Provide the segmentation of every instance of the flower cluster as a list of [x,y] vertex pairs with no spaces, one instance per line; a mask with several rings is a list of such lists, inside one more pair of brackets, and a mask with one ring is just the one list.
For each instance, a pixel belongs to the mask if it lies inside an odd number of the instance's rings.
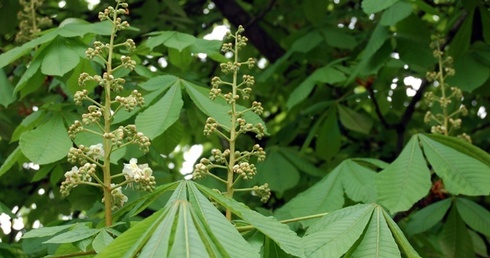
[[[136,107],[143,107],[145,98],[136,90],[132,90],[128,96],[111,96],[112,92],[124,91],[125,79],[114,76],[114,71],[121,68],[125,68],[131,70],[135,70],[136,62],[124,54],[119,57],[120,64],[116,66],[112,65],[115,58],[114,49],[124,47],[129,51],[136,50],[136,44],[131,38],[122,43],[116,44],[111,40],[109,44],[98,41],[93,42],[93,47],[88,48],[85,54],[88,59],[98,58],[107,70],[100,75],[91,75],[87,73],[81,73],[78,79],[78,83],[80,87],[86,86],[87,82],[96,82],[105,92],[102,103],[89,96],[88,90],[83,89],[75,93],[74,100],[77,105],[82,105],[84,100],[92,103],[87,107],[87,112],[83,114],[81,120],[77,120],[69,127],[68,134],[73,140],[79,132],[91,133],[101,138],[101,142],[88,147],[81,144],[70,149],[67,156],[69,162],[81,164],[80,168],[76,167],[65,173],[65,180],[62,184],[61,191],[64,196],[68,195],[71,189],[80,184],[85,184],[99,187],[105,190],[103,200],[106,208],[106,218],[111,217],[109,206],[112,210],[122,207],[129,199],[122,193],[122,186],[127,185],[146,191],[152,191],[156,184],[152,169],[146,164],[137,165],[137,160],[133,158],[126,164],[121,172],[117,174],[111,173],[110,159],[111,153],[130,144],[137,144],[143,152],[148,152],[151,143],[149,138],[137,130],[135,124],[122,125],[114,130],[112,122],[117,112],[123,109],[129,112]],[[116,32],[128,27],[129,23],[121,20],[120,16],[128,13],[128,4],[121,0],[116,0],[116,6],[107,8],[98,14],[101,20],[109,20],[113,26],[112,38],[116,36]],[[102,171],[102,180],[95,172],[98,166]],[[113,182],[114,179],[124,177],[124,181]],[[112,223],[110,218],[105,221],[108,227]]]
[[153,172],[151,168],[149,168],[148,164],[143,164],[137,165],[137,158],[132,158],[129,163],[124,163],[124,167],[122,172],[125,177],[126,181],[130,182],[131,185],[133,181],[137,184],[135,188],[140,189],[147,191],[152,191],[155,187],[156,183],[155,178],[152,174]]
[[68,157],[68,161],[72,163],[78,163],[82,165],[86,164],[88,162],[96,162],[100,159],[104,158],[105,153],[103,147],[104,146],[100,143],[87,147],[83,145],[78,146],[78,148],[72,147],[71,147],[67,156]]
[[141,107],[144,105],[144,99],[141,94],[137,90],[133,90],[129,96],[127,97],[116,96],[115,101],[120,103],[120,105],[124,107],[128,112],[132,111],[136,106]]
[[[128,197],[122,193],[122,189],[120,186],[116,186],[116,185],[112,183],[111,186],[111,191],[110,191],[112,199],[112,204],[111,208],[112,210],[116,210],[120,208],[128,201]],[[102,200],[103,203],[105,200],[105,196]]]
[[81,167],[79,168],[75,166],[69,171],[65,173],[65,181],[61,185],[60,191],[63,196],[68,196],[71,190],[81,184],[92,181],[92,176],[96,170],[96,164],[86,163]]
[[[246,46],[248,39],[241,34],[245,29],[241,25],[235,34],[227,33],[227,39],[234,39],[234,43],[224,43],[221,50],[224,52],[233,52],[234,60],[219,64],[223,74],[232,74],[232,81],[225,81],[217,76],[212,78],[211,83],[211,89],[209,95],[210,99],[222,98],[231,107],[228,113],[232,125],[224,124],[210,116],[206,121],[203,132],[206,135],[216,134],[229,142],[229,147],[223,151],[216,149],[212,149],[212,156],[209,158],[202,158],[199,163],[195,165],[193,173],[193,179],[199,179],[208,175],[226,184],[227,184],[227,196],[232,197],[234,191],[252,191],[252,194],[260,197],[263,202],[267,201],[270,196],[270,191],[267,184],[250,188],[234,189],[234,185],[239,179],[248,180],[252,179],[257,173],[257,169],[253,161],[263,161],[266,155],[264,149],[257,144],[254,145],[251,151],[240,151],[236,150],[236,144],[237,138],[241,135],[250,133],[255,134],[256,138],[260,139],[266,135],[266,129],[262,123],[251,123],[246,121],[250,117],[244,114],[252,112],[259,116],[265,111],[259,101],[253,101],[250,108],[244,109],[237,108],[237,101],[241,100],[247,100],[251,97],[252,87],[255,83],[254,76],[245,74],[241,76],[241,82],[239,82],[238,72],[242,66],[246,65],[250,68],[254,67],[255,63],[254,59],[250,58],[244,62],[239,62],[238,59],[240,49]],[[214,168],[224,169],[227,170],[227,179],[225,180],[211,173]],[[227,218],[231,220],[231,215],[229,210],[227,210]],[[220,88],[224,84],[227,88]]]
[[23,43],[31,40],[37,37],[40,32],[41,32],[41,28],[44,28],[52,26],[52,20],[48,17],[40,17],[37,10],[40,8],[44,1],[42,0],[28,0],[30,1],[23,0],[19,0],[22,10],[18,12],[17,17],[20,22],[19,25],[19,30],[15,37],[15,42]]
[[[437,113],[434,113],[428,110],[424,118],[424,122],[428,124],[433,124],[431,127],[431,132],[435,134],[449,135],[453,132],[461,127],[462,121],[459,116],[465,116],[469,113],[463,104],[460,104],[462,99],[462,92],[459,88],[452,86],[447,91],[448,85],[445,78],[455,75],[455,71],[452,66],[453,60],[450,56],[446,56],[444,52],[439,48],[444,42],[441,40],[437,40],[430,45],[434,49],[433,53],[434,57],[438,59],[439,65],[439,70],[430,72],[427,73],[427,80],[440,86],[440,96],[434,92],[427,92],[425,95],[425,101],[432,107],[436,102],[438,105]],[[471,138],[466,134],[462,134],[460,138],[464,139],[471,142]]]
[[252,194],[261,198],[261,202],[265,202],[264,203],[268,201],[271,195],[271,192],[268,184],[266,183],[260,186],[254,186],[252,192],[253,190]]

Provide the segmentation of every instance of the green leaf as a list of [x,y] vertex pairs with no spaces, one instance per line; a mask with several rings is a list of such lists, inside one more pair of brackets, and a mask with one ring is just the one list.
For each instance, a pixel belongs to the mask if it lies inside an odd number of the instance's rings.
[[[292,188],[297,185],[300,179],[300,175],[296,167],[292,164],[281,153],[275,149],[267,151],[267,157],[264,162],[257,163],[257,173],[256,177],[259,183],[268,183],[271,190],[277,191],[280,196],[287,190]],[[277,180],[277,176],[281,177],[281,180]]]
[[470,230],[469,233],[472,240],[474,249],[476,254],[480,256],[478,257],[483,257],[487,256],[487,247],[484,240],[483,240],[481,236],[474,232],[475,231]]
[[400,1],[398,1],[388,8],[382,15],[380,21],[379,20],[380,25],[387,26],[392,26],[396,24],[398,22],[409,16],[412,12],[413,9],[411,4],[406,2]]
[[420,257],[413,247],[411,246],[409,242],[403,234],[401,230],[398,226],[384,209],[382,211],[385,219],[399,247],[406,256],[406,257],[413,258],[420,258]]
[[15,100],[13,96],[13,92],[14,88],[10,81],[7,77],[4,70],[0,68],[0,85],[2,85],[2,87],[0,87],[0,104],[4,107],[6,107],[11,104]]
[[[474,18],[475,8],[472,8],[472,10],[467,10],[468,13],[464,19],[462,24],[457,31],[453,39],[450,44],[447,52],[449,56],[453,57],[455,61],[459,59],[461,55],[467,52],[470,47],[472,38],[473,22]],[[459,88],[464,85],[457,85]],[[466,1],[469,2],[471,1]]]
[[25,233],[22,237],[23,239],[28,238],[33,238],[42,237],[53,236],[74,226],[74,224],[68,224],[70,225],[57,226],[49,227],[45,227],[34,229]]
[[[43,55],[42,55],[33,60],[27,69],[22,75],[20,79],[17,83],[14,89],[13,94],[17,94],[17,93],[25,88],[28,88],[31,92],[41,85],[44,77],[41,73],[39,69],[41,66]],[[34,84],[34,87],[31,85]]]
[[52,41],[46,49],[44,49],[45,55],[42,61],[41,70],[42,73],[47,75],[62,76],[77,66],[80,59],[80,55],[84,52],[84,48],[81,48],[77,41],[68,39],[67,38],[57,37]]
[[304,17],[314,25],[317,26],[321,24],[325,21],[327,8],[326,8],[328,4],[327,1],[323,0],[307,0],[302,3],[304,15]]
[[385,207],[392,213],[409,210],[415,202],[426,196],[431,186],[430,176],[430,172],[427,166],[418,142],[416,134],[410,140],[395,161],[377,175],[376,182],[376,186],[378,197],[378,202]]
[[252,210],[243,204],[238,202],[233,199],[228,198],[219,193],[201,185],[193,183],[202,192],[208,197],[212,199],[224,207],[229,209],[236,215],[251,225],[256,229],[274,241],[284,251],[289,254],[300,257],[304,257],[303,249],[299,236],[286,225],[279,222],[273,217],[266,217]]
[[338,108],[340,120],[343,125],[347,128],[351,130],[365,134],[369,134],[369,132],[371,129],[373,125],[373,123],[372,119],[367,116],[357,112],[347,107],[342,105],[338,105]]
[[16,218],[17,216],[13,213],[12,212],[10,208],[6,206],[3,202],[0,202],[0,214],[4,213],[5,214],[9,216],[11,218]]
[[175,76],[171,75],[160,75],[162,76],[157,76],[150,79],[143,83],[139,84],[139,88],[140,87],[145,90],[150,91],[155,91],[162,92],[178,82],[179,78]]
[[92,246],[97,253],[100,253],[105,247],[111,243],[114,239],[105,229],[104,229],[100,231],[94,239],[92,243]]
[[380,206],[376,206],[370,220],[369,224],[366,229],[361,241],[350,254],[353,257],[384,257],[388,258],[395,257],[401,257],[400,252],[391,232],[383,215],[383,210]]
[[59,115],[54,115],[48,122],[31,131],[26,132],[21,135],[19,145],[24,155],[33,162],[41,165],[50,163],[64,158],[72,145],[72,143],[63,124],[62,117]]
[[348,207],[328,214],[319,220],[309,228],[302,239],[302,242],[305,247],[305,252],[307,257],[340,257],[348,251],[350,247],[354,244],[361,235],[370,219],[376,205],[372,204],[368,204],[366,205],[357,205]]
[[289,109],[300,103],[302,101],[306,99],[313,89],[317,83],[325,83],[332,84],[344,81],[346,77],[343,73],[335,69],[329,65],[323,67],[316,70],[297,87],[294,90],[290,95],[287,104],[287,106]]
[[490,173],[489,166],[457,150],[433,140],[425,135],[419,135],[426,156],[436,174],[443,179],[444,186],[450,193],[456,195],[460,194],[469,195],[490,195]]
[[259,257],[252,254],[253,250],[249,245],[218,210],[193,186],[194,182],[181,181],[179,185],[164,208],[138,223],[122,234],[104,249],[97,257],[133,257],[138,255],[142,257]]
[[[342,186],[342,174],[343,166],[345,166],[345,161],[344,161],[326,176],[322,178],[319,182],[300,193],[276,211],[276,215],[280,215],[281,219],[300,217],[340,209],[344,204],[344,194]],[[306,226],[312,223],[311,221],[300,221],[305,226]]]
[[454,137],[435,134],[422,134],[425,136],[429,137],[429,138],[438,142],[453,149],[466,155],[476,159],[490,167],[490,154],[470,143],[461,139]]
[[2,68],[11,63],[22,56],[25,55],[31,51],[39,45],[50,41],[54,39],[57,35],[58,34],[56,30],[50,30],[50,31],[41,36],[26,43],[19,47],[17,47],[6,52],[0,55],[0,68]]
[[450,212],[442,230],[439,240],[443,257],[451,258],[470,257],[474,257],[474,253],[472,241],[468,231],[463,221],[459,215],[457,209],[453,206]]
[[264,240],[262,248],[262,256],[260,257],[275,258],[292,258],[292,256],[287,254],[273,241],[269,238],[264,236]]
[[23,159],[25,159],[25,157],[22,152],[20,148],[21,147],[16,147],[14,151],[13,150],[0,167],[0,177],[7,172],[18,162]]
[[344,49],[352,49],[358,44],[357,39],[353,36],[349,34],[347,29],[343,29],[336,27],[327,27],[325,26],[320,32],[324,39],[327,44],[333,47]]
[[369,14],[373,14],[381,11],[391,6],[395,3],[399,1],[400,0],[363,0],[361,6],[364,12],[369,15]]
[[338,124],[337,107],[335,106],[331,106],[326,113],[327,117],[319,128],[317,132],[316,151],[319,155],[327,160],[332,158],[337,155],[340,150],[341,146],[341,138],[342,140],[340,129]]
[[186,71],[192,62],[193,58],[189,49],[190,48],[186,48],[180,51],[172,48],[168,50],[168,59],[171,64],[179,68],[183,71]]
[[447,82],[452,85],[454,85],[464,91],[471,92],[483,85],[487,81],[490,76],[490,68],[486,65],[477,60],[475,54],[468,52],[457,58],[454,59],[454,68],[456,72],[454,76],[448,77]]
[[210,57],[212,59],[217,62],[225,62],[229,61],[221,52],[221,47],[223,42],[220,40],[208,40],[204,39],[196,38],[195,42],[191,45],[190,44],[189,48],[192,53],[203,53]]
[[352,160],[345,160],[344,170],[342,172],[342,182],[345,192],[350,199],[356,202],[372,203],[376,201],[376,189],[375,182],[376,172],[372,170],[360,165]]
[[458,210],[459,214],[465,223],[469,226],[474,230],[483,234],[490,237],[490,212],[486,209],[473,201],[465,198],[459,197],[461,198],[456,198],[455,204]]
[[47,241],[43,242],[46,244],[51,243],[59,243],[57,244],[66,243],[70,243],[86,239],[96,234],[100,231],[99,229],[83,228],[79,228],[81,229],[77,229],[59,234],[52,238]]
[[153,32],[147,35],[151,37],[147,40],[146,45],[151,49],[157,46],[162,44],[167,47],[175,49],[181,52],[185,48],[191,45],[196,41],[195,37],[189,34],[182,33],[174,31],[163,31],[161,32]]
[[174,123],[178,120],[183,104],[180,85],[176,82],[162,98],[142,112],[138,114],[135,121],[136,127],[148,137],[152,139],[160,135]]
[[289,148],[279,148],[279,152],[287,159],[299,170],[307,174],[314,176],[321,177],[325,175],[327,171],[320,169],[313,164],[303,155],[299,152],[293,149]]
[[189,195],[191,203],[195,209],[197,215],[203,218],[203,222],[209,226],[209,230],[216,236],[215,240],[219,242],[225,250],[231,251],[230,256],[233,257],[257,257],[259,256],[238,232],[232,224],[228,222],[220,211],[196,188],[195,184],[189,184]]
[[[219,124],[223,125],[228,129],[231,125],[231,120],[228,112],[230,108],[223,99],[219,98],[214,100],[209,99],[209,89],[202,87],[188,81],[182,80],[181,81],[187,92],[196,106],[204,113],[209,116],[214,118]],[[256,114],[252,112],[247,112],[242,116],[247,122],[253,124],[262,123],[265,129],[267,135],[267,129],[261,117]],[[236,105],[237,111],[242,111],[246,109],[244,106]]]
[[310,51],[316,47],[322,42],[322,38],[318,31],[314,30],[302,36],[294,41],[286,55],[288,55],[288,53],[300,52],[301,53],[306,53]]
[[68,19],[62,23],[58,29],[58,34],[63,37],[82,37],[90,33],[97,35],[111,35],[112,31],[112,24],[110,21],[106,21],[93,23],[89,23],[83,20],[77,19],[76,18],[76,22],[65,23]]
[[450,199],[447,199],[440,201],[427,206],[420,210],[416,212],[411,214],[407,223],[406,229],[407,235],[412,235],[420,233],[425,231],[431,228],[442,221],[450,206],[451,206],[452,200]]

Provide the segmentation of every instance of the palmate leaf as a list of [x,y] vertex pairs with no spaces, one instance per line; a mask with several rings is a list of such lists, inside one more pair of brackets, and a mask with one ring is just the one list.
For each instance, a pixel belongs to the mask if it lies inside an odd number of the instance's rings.
[[384,257],[388,258],[395,257],[401,257],[400,252],[391,232],[385,219],[383,215],[383,210],[380,206],[376,206],[371,217],[368,227],[367,227],[360,243],[354,246],[353,251],[348,253],[350,257]]
[[490,195],[490,167],[486,164],[455,149],[438,142],[424,135],[419,135],[425,154],[435,173],[442,178],[446,189],[452,194],[456,195],[460,194],[469,195]]
[[430,174],[419,146],[416,134],[410,140],[395,161],[377,175],[376,180],[376,184],[378,203],[384,206],[392,213],[408,210],[416,202],[425,196],[431,187]]
[[233,199],[228,198],[219,193],[201,185],[193,183],[202,192],[208,197],[212,199],[224,207],[229,209],[236,215],[251,225],[256,229],[271,239],[286,253],[299,257],[304,257],[303,247],[299,238],[294,231],[293,231],[286,225],[280,223],[273,217],[266,217],[252,210],[243,204],[238,202]]
[[21,150],[20,147],[16,147],[14,151],[8,156],[0,167],[0,177],[7,172],[18,162],[26,159]]
[[133,257],[137,255],[141,257],[258,257],[250,246],[240,235],[231,224],[195,187],[193,182],[181,181],[165,207],[137,224],[122,234],[112,242],[100,253],[95,257]]
[[339,257],[346,253],[349,249],[357,240],[363,232],[370,219],[375,206],[374,204],[370,205],[357,205],[348,207],[329,214],[323,217],[309,228],[302,239],[302,242],[305,247],[305,252],[307,257]]

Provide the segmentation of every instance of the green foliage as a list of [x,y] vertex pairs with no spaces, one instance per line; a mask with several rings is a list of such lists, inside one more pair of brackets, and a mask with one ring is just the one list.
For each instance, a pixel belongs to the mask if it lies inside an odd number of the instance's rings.
[[[0,257],[89,257],[488,257],[490,233],[490,126],[487,113],[490,106],[490,13],[487,1],[424,1],[420,0],[300,1],[131,1],[131,7],[120,6],[121,21],[131,21],[131,27],[119,32],[112,21],[99,21],[97,13],[107,7],[102,3],[90,10],[85,1],[66,1],[35,1],[25,10],[25,1],[8,0],[0,5],[0,49],[0,213],[23,222],[23,228],[12,227],[1,236]],[[63,197],[67,171],[73,171],[73,165],[65,159],[70,149],[97,145],[105,140],[107,157],[89,156],[98,167],[91,180],[70,189],[70,196]],[[128,142],[114,144],[103,135],[132,124],[152,141],[146,153]],[[132,191],[141,186],[121,173],[130,165],[151,167],[156,185],[152,192]],[[84,124],[84,132],[73,133],[70,126],[95,103],[102,104],[104,122]],[[221,24],[239,32],[230,38],[240,45],[239,51],[220,40],[203,39]],[[186,167],[189,160],[212,170],[199,183],[186,179],[198,177]],[[111,91],[95,77],[107,73],[121,80],[117,91]],[[202,146],[204,158],[194,162],[185,153],[193,144]],[[133,93],[145,100],[131,109],[124,109],[133,99],[117,102],[115,96],[129,98]],[[115,211],[102,204],[114,204],[113,196],[127,196],[128,202]],[[111,47],[91,58],[98,42],[107,42]],[[82,89],[88,91],[82,105],[75,105]],[[92,76],[81,89],[80,75]],[[138,45],[122,49],[130,38]],[[220,132],[205,133],[214,125]],[[237,173],[241,168],[253,176]]]

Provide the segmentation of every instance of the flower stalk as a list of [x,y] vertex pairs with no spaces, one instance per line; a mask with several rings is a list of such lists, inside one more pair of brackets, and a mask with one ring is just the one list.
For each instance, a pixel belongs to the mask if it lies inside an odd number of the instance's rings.
[[[148,152],[150,144],[149,138],[136,130],[136,126],[131,124],[122,126],[114,130],[112,126],[112,121],[116,113],[123,108],[131,112],[135,106],[144,106],[144,99],[138,91],[134,89],[127,97],[119,96],[113,97],[113,93],[121,92],[124,88],[125,79],[114,77],[114,71],[123,68],[134,70],[136,63],[130,57],[122,55],[118,66],[114,66],[115,48],[124,47],[129,51],[133,51],[136,47],[134,41],[130,38],[123,43],[115,44],[115,38],[118,32],[129,27],[129,22],[121,20],[120,15],[128,13],[128,4],[122,0],[116,0],[116,7],[109,7],[99,14],[99,19],[103,21],[108,20],[112,25],[112,31],[109,42],[105,44],[99,41],[95,41],[92,47],[85,52],[88,59],[98,58],[103,61],[105,71],[102,76],[98,75],[81,74],[78,81],[80,86],[84,87],[87,82],[94,81],[103,88],[104,96],[101,103],[88,96],[88,91],[84,89],[74,94],[74,100],[77,105],[82,105],[84,100],[89,101],[88,112],[82,115],[82,121],[76,120],[70,127],[68,133],[73,140],[79,132],[85,132],[93,134],[101,138],[101,143],[89,146],[80,145],[71,148],[68,157],[68,162],[81,164],[80,168],[74,166],[72,170],[65,173],[65,179],[60,190],[63,195],[67,196],[73,188],[83,184],[102,188],[105,217],[105,225],[108,227],[112,225],[112,211],[123,206],[129,200],[122,192],[122,187],[126,185],[134,186],[145,191],[152,191],[155,187],[155,178],[152,174],[152,169],[146,164],[138,164],[135,158],[131,159],[129,164],[125,164],[123,172],[112,176],[111,165],[111,154],[115,151],[125,147],[130,144],[137,144],[143,152]],[[103,178],[99,178],[95,173],[97,168],[102,170]],[[124,181],[115,182],[115,179],[124,176]],[[92,124],[96,129],[86,127]],[[116,106],[114,112],[112,106]]]

